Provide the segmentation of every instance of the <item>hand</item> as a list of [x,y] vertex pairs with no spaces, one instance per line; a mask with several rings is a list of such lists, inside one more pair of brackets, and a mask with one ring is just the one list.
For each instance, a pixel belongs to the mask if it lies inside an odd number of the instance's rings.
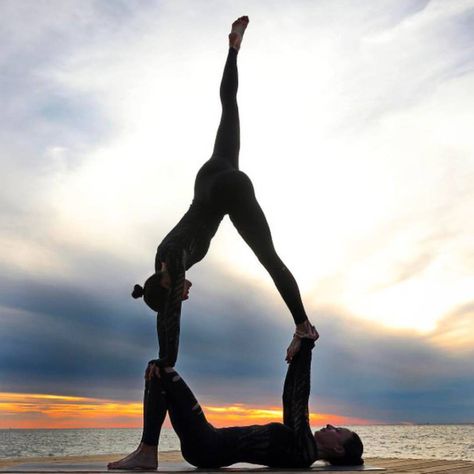
[[186,279],[184,280],[183,291],[183,295],[182,300],[186,300],[189,299],[189,291],[192,285],[192,282]]
[[285,359],[287,363],[290,363],[295,355],[297,354],[301,347],[301,338],[294,334],[293,338],[288,347],[287,350],[286,358]]
[[161,378],[160,373],[160,369],[158,365],[156,365],[155,360],[153,360],[148,363],[145,373],[145,380],[150,381],[154,376],[158,378]]

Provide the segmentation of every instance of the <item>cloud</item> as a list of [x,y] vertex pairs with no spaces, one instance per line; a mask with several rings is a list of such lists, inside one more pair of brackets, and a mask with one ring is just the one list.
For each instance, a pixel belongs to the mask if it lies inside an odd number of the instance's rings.
[[459,351],[469,353],[473,353],[472,344],[472,336],[474,329],[474,303],[471,302],[458,308],[439,322],[435,331],[430,334],[429,338],[434,344],[438,345],[448,351]]
[[[189,205],[195,171],[209,155],[219,115],[218,89],[229,19],[248,9],[252,21],[246,39],[249,48],[239,57],[242,124],[242,165],[253,179],[279,251],[300,282],[308,306],[322,336],[315,353],[313,404],[324,411],[392,421],[463,421],[472,410],[470,298],[472,179],[472,113],[473,109],[472,1],[406,1],[359,4],[342,1],[270,3],[239,2],[235,3],[146,2],[133,9],[128,2],[114,2],[113,8],[100,2],[63,3],[2,1],[1,49],[3,122],[0,131],[2,187],[0,191],[1,305],[0,365],[2,390],[58,393],[125,399],[140,398],[144,363],[156,354],[153,314],[127,296],[133,283],[148,276],[159,239]],[[206,261],[191,270],[194,297],[184,308],[180,367],[193,388],[208,401],[278,403],[285,370],[284,351],[291,332],[291,320],[265,271],[226,220],[221,227]],[[392,330],[386,326],[407,327],[411,330]],[[468,394],[460,403],[458,393]]]
[[[113,299],[94,288],[72,289],[59,282],[48,284],[24,283],[19,291],[17,284],[7,288],[10,299],[3,297],[1,355],[2,391],[9,391],[87,396],[127,400],[140,399],[143,384],[142,373],[147,360],[156,356],[153,314],[135,301],[129,301],[126,294]],[[460,421],[465,409],[469,409],[473,399],[466,396],[465,405],[447,412],[441,410],[442,404],[451,403],[458,389],[468,390],[472,379],[471,354],[441,351],[435,342],[405,331],[397,333],[327,310],[313,318],[322,336],[314,351],[313,374],[312,411],[388,421]],[[239,288],[245,288],[245,300],[233,291],[237,282],[225,274],[206,275],[206,287],[197,290],[189,302],[184,303],[179,369],[203,403],[217,404],[224,400],[228,402],[279,406],[285,371],[284,351],[290,337],[291,318],[279,301],[240,282]],[[12,310],[4,305],[21,301],[21,309]]]
[[[35,392],[43,391],[56,384],[59,391],[66,394],[73,388],[83,394],[100,389],[104,375],[111,380],[116,379],[112,391],[126,386],[130,376],[140,383],[146,361],[157,356],[157,346],[153,313],[129,297],[131,284],[128,278],[113,280],[117,287],[113,289],[109,279],[101,286],[92,281],[81,286],[78,282],[72,285],[62,281],[28,280],[24,277],[14,280],[2,280],[2,323],[8,330],[2,334],[2,371],[7,379],[28,387],[36,385]],[[255,299],[255,312],[249,311],[240,300],[239,294],[222,301],[218,296],[222,289],[214,294],[198,295],[192,308],[184,307],[181,358],[198,372],[214,376],[226,370],[235,361],[225,353],[230,349],[240,354],[240,364],[232,368],[233,377],[259,377],[252,373],[254,362],[249,353],[241,353],[244,348],[255,349],[259,343],[259,334],[271,326],[252,290],[248,290],[249,301]],[[260,352],[264,366],[269,364],[265,348]],[[119,274],[118,265],[108,269],[110,276]],[[216,286],[219,276],[209,279],[210,286]],[[242,313],[239,318],[232,317],[233,313]],[[109,390],[106,383],[102,390]],[[217,304],[209,303],[214,298]],[[115,293],[117,298],[110,298]]]

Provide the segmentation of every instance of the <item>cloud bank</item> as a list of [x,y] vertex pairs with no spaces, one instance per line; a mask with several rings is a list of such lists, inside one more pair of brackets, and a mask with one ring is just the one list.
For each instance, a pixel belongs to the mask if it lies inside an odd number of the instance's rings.
[[[446,422],[472,421],[474,397],[472,367],[472,274],[473,138],[470,128],[474,107],[473,40],[474,6],[473,1],[388,1],[358,3],[345,1],[299,2],[191,2],[184,0],[133,4],[127,1],[105,2],[1,2],[0,26],[3,117],[0,133],[1,159],[0,222],[0,390],[139,400],[144,363],[156,354],[153,314],[128,297],[131,286],[149,274],[158,242],[190,204],[194,174],[210,152],[220,112],[217,93],[226,47],[228,22],[246,12],[252,19],[239,60],[242,127],[241,165],[252,178],[272,230],[277,249],[299,281],[307,308],[322,335],[314,357],[312,410],[384,421]],[[283,354],[291,332],[291,320],[269,278],[228,221],[224,221],[206,260],[190,271],[194,295],[185,305],[179,368],[202,399],[215,404],[222,401],[278,405],[285,368]]]

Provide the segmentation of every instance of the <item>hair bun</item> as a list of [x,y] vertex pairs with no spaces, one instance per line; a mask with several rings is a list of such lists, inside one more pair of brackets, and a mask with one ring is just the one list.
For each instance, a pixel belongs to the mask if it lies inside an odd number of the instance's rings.
[[132,292],[131,295],[133,298],[137,299],[143,296],[144,294],[144,290],[140,285],[136,284],[135,284]]

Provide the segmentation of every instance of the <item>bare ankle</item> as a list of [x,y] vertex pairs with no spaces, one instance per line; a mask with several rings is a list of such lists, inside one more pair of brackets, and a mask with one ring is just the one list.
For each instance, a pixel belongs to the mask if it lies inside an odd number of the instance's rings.
[[233,21],[231,32],[228,36],[229,40],[229,47],[239,51],[244,33],[247,27],[249,20],[247,16],[239,17],[234,23]]
[[311,324],[307,318],[306,320],[300,323],[296,324],[296,329],[299,330],[303,330],[307,329],[311,327]]
[[140,446],[140,450],[145,454],[153,454],[157,453],[157,446],[155,445],[150,445],[142,442]]

